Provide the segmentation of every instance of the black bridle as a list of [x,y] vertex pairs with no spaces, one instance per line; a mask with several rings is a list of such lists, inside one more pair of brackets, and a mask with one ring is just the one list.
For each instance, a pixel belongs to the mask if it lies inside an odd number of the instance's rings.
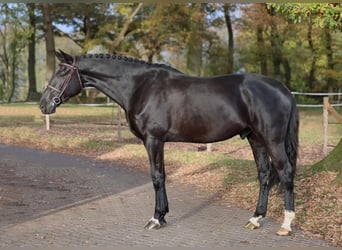
[[[49,84],[48,83],[47,88],[49,88],[57,92],[58,93],[57,96],[53,97],[52,100],[55,105],[58,105],[62,103],[62,96],[66,89],[71,79],[74,72],[76,71],[81,89],[83,88],[83,85],[78,71],[76,58],[74,56],[73,58],[73,62],[71,65],[66,63],[62,63],[58,64],[61,66],[62,65],[71,68],[70,72],[68,74],[63,80],[63,82],[60,89],[58,89],[54,87]],[[57,87],[59,85],[58,83]]]

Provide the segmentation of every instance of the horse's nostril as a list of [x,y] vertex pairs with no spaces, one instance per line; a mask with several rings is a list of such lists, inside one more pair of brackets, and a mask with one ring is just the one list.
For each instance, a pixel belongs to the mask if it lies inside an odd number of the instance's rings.
[[41,112],[45,114],[47,110],[45,105],[42,105],[41,103],[40,108]]

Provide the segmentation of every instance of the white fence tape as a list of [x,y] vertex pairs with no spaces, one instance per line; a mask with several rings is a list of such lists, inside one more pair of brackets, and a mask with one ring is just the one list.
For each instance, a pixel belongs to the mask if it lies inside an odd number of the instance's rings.
[[[298,104],[295,106],[300,107],[323,107],[323,104]],[[342,104],[329,104],[333,107],[342,107]]]
[[300,95],[315,96],[337,96],[341,95],[342,97],[342,92],[340,93],[313,93],[297,92],[290,92],[294,95]]
[[[342,92],[338,93],[315,93],[297,92],[290,92],[294,95],[298,95],[315,96],[323,96],[321,97],[328,96],[342,96]],[[297,104],[297,107],[302,107],[306,108],[315,107],[322,107],[325,105],[321,104]],[[342,104],[329,104],[333,107],[342,107]]]

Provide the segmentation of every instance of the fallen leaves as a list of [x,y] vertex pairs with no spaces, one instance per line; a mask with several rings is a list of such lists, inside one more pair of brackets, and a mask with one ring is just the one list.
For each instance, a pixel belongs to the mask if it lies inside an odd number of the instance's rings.
[[337,175],[335,172],[320,172],[309,177],[299,180],[297,186],[297,199],[299,199],[303,202],[297,211],[303,216],[299,218],[299,226],[307,233],[305,234],[322,238],[330,241],[338,245],[342,245],[342,184],[334,181]]

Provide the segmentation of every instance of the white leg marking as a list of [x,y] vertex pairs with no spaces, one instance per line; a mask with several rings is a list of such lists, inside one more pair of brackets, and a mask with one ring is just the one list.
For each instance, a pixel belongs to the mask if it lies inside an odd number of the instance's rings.
[[295,212],[291,211],[289,211],[285,210],[284,215],[284,220],[282,225],[281,228],[288,229],[286,230],[291,231],[291,224],[295,217]]
[[253,224],[254,225],[259,228],[260,226],[259,220],[263,217],[261,215],[257,217],[251,217],[249,220],[249,222]]
[[160,224],[159,220],[154,218],[153,216],[145,225],[144,228],[147,229],[156,229],[160,228]]
[[149,220],[155,224],[158,224],[156,225],[160,226],[160,223],[158,219],[156,219],[152,216],[153,217]]

